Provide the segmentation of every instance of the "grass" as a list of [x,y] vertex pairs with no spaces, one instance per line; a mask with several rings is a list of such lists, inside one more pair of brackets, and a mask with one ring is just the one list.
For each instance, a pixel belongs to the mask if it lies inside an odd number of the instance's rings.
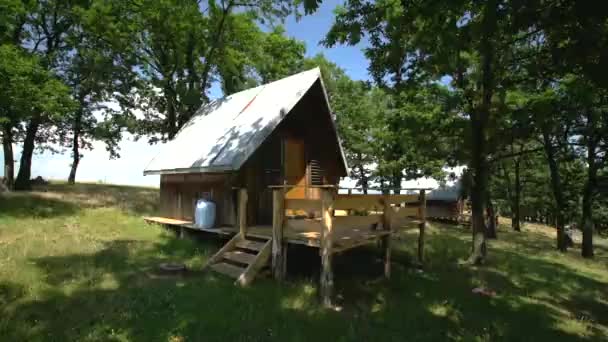
[[[17,193],[0,196],[0,335],[5,341],[67,340],[90,341],[102,340],[131,341],[244,340],[321,341],[378,340],[465,340],[470,341],[527,340],[604,340],[608,338],[608,247],[603,240],[598,240],[595,260],[582,260],[575,249],[565,255],[554,251],[550,230],[529,224],[523,233],[510,232],[505,225],[500,227],[499,240],[491,241],[487,266],[476,268],[459,265],[458,260],[466,256],[470,246],[470,234],[463,228],[433,224],[429,229],[426,270],[421,272],[410,266],[416,238],[416,230],[403,230],[394,243],[393,276],[389,282],[382,279],[381,251],[373,247],[354,250],[335,258],[336,299],[344,308],[339,312],[321,309],[317,301],[318,254],[306,248],[290,249],[287,284],[279,285],[268,279],[259,279],[248,289],[235,288],[230,280],[209,272],[188,277],[159,279],[148,274],[161,262],[171,260],[184,262],[193,269],[199,267],[223,243],[210,236],[197,236],[182,241],[161,228],[144,224],[140,216],[156,211],[157,189],[87,184],[76,185],[52,184],[46,189],[29,193]],[[497,291],[496,297],[486,297],[470,292],[479,285]]]

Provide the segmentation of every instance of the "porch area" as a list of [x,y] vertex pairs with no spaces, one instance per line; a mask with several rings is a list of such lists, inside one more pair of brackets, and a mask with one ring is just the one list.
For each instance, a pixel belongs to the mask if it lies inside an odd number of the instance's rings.
[[380,243],[384,257],[384,275],[389,279],[391,271],[391,237],[396,228],[408,224],[417,224],[419,228],[418,249],[418,258],[421,263],[424,255],[424,231],[426,219],[426,203],[425,190],[419,190],[419,194],[395,195],[375,195],[339,194],[336,186],[319,186],[320,199],[294,199],[286,198],[285,193],[294,186],[272,186],[272,225],[248,225],[247,221],[248,193],[246,188],[237,189],[237,224],[233,226],[221,226],[210,229],[197,228],[193,222],[159,217],[144,217],[147,222],[173,226],[182,234],[189,230],[201,231],[231,237],[227,244],[210,258],[206,266],[219,272],[236,278],[236,284],[245,285],[250,283],[261,268],[266,265],[270,265],[274,279],[283,281],[286,272],[287,244],[295,244],[318,248],[321,259],[321,268],[320,291],[322,300],[325,305],[331,305],[333,285],[332,255],[364,245]]

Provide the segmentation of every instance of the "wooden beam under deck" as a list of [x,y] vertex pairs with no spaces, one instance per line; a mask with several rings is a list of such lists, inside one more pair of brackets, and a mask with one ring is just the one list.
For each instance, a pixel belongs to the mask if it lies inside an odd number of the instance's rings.
[[[375,230],[358,225],[357,228],[336,227],[333,233],[333,247],[331,253],[340,253],[350,249],[373,243],[392,232],[379,229]],[[321,248],[321,227],[320,220],[310,219],[287,219],[284,232],[284,240],[288,243],[302,245],[315,248]],[[206,229],[198,228],[190,221],[176,220],[168,218],[158,217],[144,217],[147,222],[188,229],[194,232],[199,231],[229,237],[239,233],[239,229],[232,226],[225,226]],[[247,236],[267,239],[272,237],[272,226],[268,225],[247,226]],[[371,219],[362,216],[360,217],[366,222]]]

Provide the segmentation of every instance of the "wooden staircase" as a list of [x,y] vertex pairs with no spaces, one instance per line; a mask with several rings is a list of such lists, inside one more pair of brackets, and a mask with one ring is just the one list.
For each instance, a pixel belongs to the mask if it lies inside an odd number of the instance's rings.
[[236,279],[235,284],[245,286],[252,282],[257,274],[268,262],[271,255],[272,245],[272,239],[263,237],[244,237],[239,233],[229,241],[214,255],[209,260],[203,269],[208,267],[217,272]]

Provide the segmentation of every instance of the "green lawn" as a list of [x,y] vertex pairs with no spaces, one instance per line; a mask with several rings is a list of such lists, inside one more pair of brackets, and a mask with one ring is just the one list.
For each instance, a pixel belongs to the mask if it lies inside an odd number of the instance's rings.
[[[458,260],[465,257],[470,247],[469,233],[462,228],[432,224],[429,230],[426,267],[423,273],[410,266],[411,255],[415,250],[415,231],[404,230],[395,242],[393,277],[389,282],[382,279],[381,251],[371,247],[352,251],[336,258],[336,301],[344,308],[340,311],[323,310],[318,304],[316,283],[319,259],[315,251],[304,248],[289,250],[288,283],[279,285],[268,279],[257,279],[250,288],[236,288],[231,281],[213,273],[203,273],[181,278],[160,278],[149,275],[162,260],[182,261],[195,270],[222,244],[211,236],[196,236],[192,239],[179,240],[159,227],[146,225],[140,217],[155,212],[157,189],[83,184],[71,187],[61,183],[33,193],[0,195],[0,341],[45,340],[225,341],[238,340],[292,340],[296,341],[389,340],[487,340],[608,340],[608,248],[605,240],[598,239],[596,259],[591,261],[581,259],[575,250],[565,255],[553,251],[553,242],[542,229],[529,228],[519,235],[501,227],[498,241],[491,241],[489,264],[479,269],[459,265]],[[498,294],[492,298],[470,293],[478,285],[494,289]]]

